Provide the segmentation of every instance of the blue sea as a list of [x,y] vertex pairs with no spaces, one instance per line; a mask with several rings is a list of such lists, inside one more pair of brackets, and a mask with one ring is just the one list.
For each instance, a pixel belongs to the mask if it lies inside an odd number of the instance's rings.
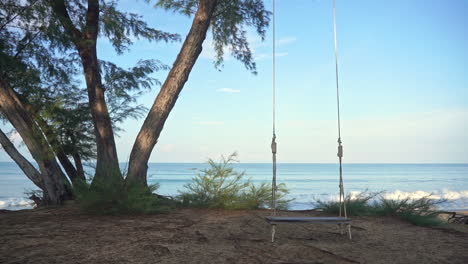
[[[430,195],[435,199],[448,199],[447,203],[441,205],[441,209],[468,209],[468,164],[343,164],[345,192],[355,196],[363,192],[385,192],[384,197],[398,199],[409,197],[418,198]],[[338,186],[338,164],[317,164],[281,163],[278,166],[278,183],[285,183],[290,191],[289,197],[294,199],[290,209],[306,209],[313,208],[315,200],[332,200],[337,199],[339,191]],[[9,162],[0,162],[0,209],[8,209],[13,210],[31,208],[30,202],[26,198],[25,191],[37,189],[27,178],[15,163]],[[161,184],[158,193],[165,195],[177,195],[179,190],[183,190],[185,185],[202,169],[206,168],[207,164],[195,163],[149,163],[148,182]],[[247,176],[255,183],[271,182],[272,172],[271,164],[263,163],[240,163],[233,166],[238,170],[246,172]],[[120,164],[125,169],[126,164]]]

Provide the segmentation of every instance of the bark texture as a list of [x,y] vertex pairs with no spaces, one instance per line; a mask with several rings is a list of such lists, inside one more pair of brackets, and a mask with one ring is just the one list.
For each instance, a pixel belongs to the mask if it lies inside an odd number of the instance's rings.
[[128,174],[127,179],[140,183],[147,186],[147,178],[148,160],[172,108],[173,108],[180,93],[183,88],[196,61],[202,50],[202,45],[204,41],[215,9],[217,5],[217,0],[200,0],[197,11],[193,20],[191,28],[188,34],[169,74],[151,108],[137,137],[132,149],[130,156]]
[[72,196],[69,182],[61,170],[55,158],[55,155],[39,127],[16,95],[12,88],[7,84],[5,80],[0,79],[0,109],[22,138],[32,156],[39,166],[42,182],[43,195],[44,193],[43,202],[46,205],[57,205],[61,204]]
[[106,179],[116,175],[121,176],[111,120],[105,100],[96,48],[97,38],[99,30],[99,14],[100,8],[98,0],[88,0],[88,7],[86,15],[86,24],[83,33],[74,26],[66,7],[64,0],[50,0],[52,6],[54,11],[58,17],[68,35],[72,38],[80,56],[84,72],[88,95],[93,121],[96,139],[97,153],[95,179]]

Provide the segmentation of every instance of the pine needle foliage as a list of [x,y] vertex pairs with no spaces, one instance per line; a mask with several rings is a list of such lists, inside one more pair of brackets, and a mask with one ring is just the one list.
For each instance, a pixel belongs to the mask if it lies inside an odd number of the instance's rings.
[[[405,199],[391,199],[385,198],[382,192],[376,193],[363,192],[353,198],[348,194],[346,197],[346,204],[348,216],[391,216],[398,217],[418,226],[435,226],[442,225],[443,222],[439,216],[442,212],[437,210],[437,206],[447,201],[443,199],[432,199],[428,196],[417,199],[403,198]],[[323,209],[325,213],[338,214],[339,210],[339,202],[335,201],[322,201],[318,200],[316,203],[317,207]]]
[[[208,162],[209,168],[200,171],[198,175],[192,179],[192,181],[184,186],[186,190],[181,192],[177,199],[181,202],[182,206],[191,207],[217,208],[230,209],[252,209],[268,207],[271,203],[271,184],[263,183],[259,185],[253,184],[250,179],[245,178],[246,174],[245,171],[239,172],[234,169],[232,165],[237,161],[237,154],[233,153],[227,157],[222,156],[219,162],[209,159]],[[286,209],[289,201],[284,198],[288,191],[283,183],[278,186],[277,197],[278,208]]]
[[[372,208],[371,201],[375,199],[380,193],[369,192],[365,191],[353,197],[349,193],[345,198],[347,214],[351,216],[368,215],[374,215]],[[316,200],[316,207],[323,209],[326,213],[338,214],[340,209],[340,204],[336,201],[326,201]]]
[[[225,52],[230,52],[230,55],[243,64],[247,70],[251,71],[253,74],[257,74],[257,69],[252,50],[249,43],[247,27],[252,27],[260,37],[262,41],[265,39],[266,31],[269,25],[271,12],[265,9],[264,0],[218,0],[215,9],[211,23],[211,30],[212,44],[215,52],[214,65],[216,69],[222,69],[224,61]],[[158,0],[156,6],[164,9],[173,11],[187,16],[191,16],[196,12],[199,0]]]
[[373,204],[373,209],[377,215],[397,216],[414,224],[420,226],[435,226],[442,225],[443,223],[439,216],[441,212],[436,210],[436,206],[447,201],[443,199],[436,200],[429,197],[424,197],[417,199],[413,199],[407,198],[399,200],[387,199],[381,196],[380,199]]

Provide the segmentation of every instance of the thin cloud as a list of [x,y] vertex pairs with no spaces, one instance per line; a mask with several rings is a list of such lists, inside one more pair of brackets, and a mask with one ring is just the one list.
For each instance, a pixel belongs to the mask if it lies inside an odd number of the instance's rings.
[[236,89],[228,88],[221,88],[216,90],[219,92],[232,93],[240,93],[240,90]]
[[211,126],[220,125],[224,125],[224,122],[220,121],[199,121],[201,122],[197,122],[197,124],[202,125],[207,125]]
[[274,55],[277,57],[283,57],[288,55],[288,52],[278,52]]
[[[261,60],[270,59],[272,58],[272,54],[262,53],[255,55],[255,60]],[[286,52],[276,52],[275,55],[275,57],[284,57],[288,55],[290,53]]]
[[[209,37],[204,41],[203,46],[202,53],[200,54],[200,58],[214,60],[216,60],[216,52],[214,46],[214,40],[211,38],[213,37]],[[259,36],[253,33],[248,33],[247,36],[247,41],[249,44],[250,51],[254,54],[257,52],[257,49],[266,45]],[[224,57],[224,61],[228,61],[232,59],[230,46],[224,46],[223,49]],[[283,40],[283,42],[289,43],[288,40]]]
[[279,45],[285,45],[293,43],[298,39],[295,37],[291,37],[290,35],[289,37],[285,37],[277,40],[276,44]]

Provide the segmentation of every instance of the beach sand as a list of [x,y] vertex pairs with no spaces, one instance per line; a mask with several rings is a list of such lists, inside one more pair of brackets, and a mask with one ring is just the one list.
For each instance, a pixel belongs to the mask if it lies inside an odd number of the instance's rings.
[[[277,242],[270,243],[270,225],[263,219],[270,214],[266,210],[246,211],[233,211],[198,209],[180,209],[167,214],[147,216],[91,216],[83,214],[73,207],[54,209],[43,209],[16,211],[0,211],[0,263],[191,263],[468,263],[468,229],[466,225],[458,225],[456,229],[450,226],[434,228],[418,227],[396,218],[384,217],[353,217],[353,241],[348,240],[347,236],[340,234],[337,225],[291,224],[281,224],[277,226]],[[283,216],[324,216],[316,212],[279,212]]]

